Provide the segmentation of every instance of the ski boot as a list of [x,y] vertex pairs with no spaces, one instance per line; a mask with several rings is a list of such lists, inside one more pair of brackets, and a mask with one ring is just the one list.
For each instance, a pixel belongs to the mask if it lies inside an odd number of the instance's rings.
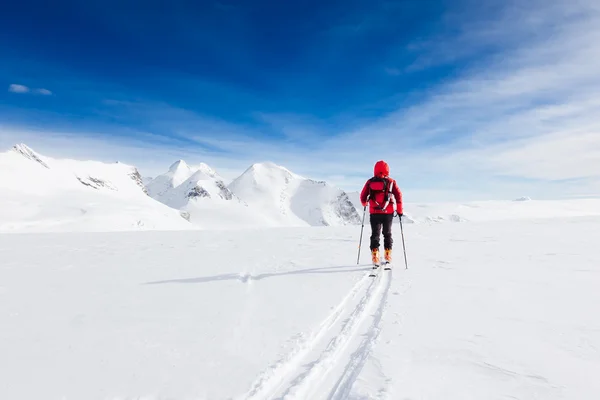
[[371,252],[372,258],[373,268],[375,269],[380,266],[379,251],[378,247],[374,249],[373,248]]
[[389,249],[385,249],[384,255],[385,261],[385,265],[384,270],[391,270],[392,254],[392,250],[390,247]]
[[391,263],[392,261],[392,250],[391,248],[389,249],[385,249],[384,256],[386,263]]

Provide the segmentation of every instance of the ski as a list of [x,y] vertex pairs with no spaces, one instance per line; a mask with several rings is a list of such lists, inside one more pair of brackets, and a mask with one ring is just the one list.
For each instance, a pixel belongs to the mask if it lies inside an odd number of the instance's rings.
[[384,265],[385,265],[384,270],[388,270],[388,271],[392,269],[391,264],[391,262],[385,262]]
[[380,268],[380,265],[378,264],[373,264],[373,267],[371,272],[369,276],[372,277],[376,277]]

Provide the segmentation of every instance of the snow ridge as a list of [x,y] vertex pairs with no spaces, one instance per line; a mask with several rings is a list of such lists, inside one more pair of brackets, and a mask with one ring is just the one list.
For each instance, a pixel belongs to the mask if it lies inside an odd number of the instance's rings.
[[54,159],[42,156],[24,144],[18,144],[9,151],[0,154],[0,171],[10,171],[10,173],[0,173],[0,232],[32,231],[41,232],[86,231],[113,231],[159,229],[189,229],[193,228],[182,216],[179,211],[171,209],[149,197],[139,172],[135,167],[120,163],[108,163],[62,159]]
[[29,159],[36,162],[40,164],[46,168],[50,168],[49,167],[42,159],[39,155],[26,145],[24,144],[18,144],[13,147],[13,151],[14,151],[28,159]]

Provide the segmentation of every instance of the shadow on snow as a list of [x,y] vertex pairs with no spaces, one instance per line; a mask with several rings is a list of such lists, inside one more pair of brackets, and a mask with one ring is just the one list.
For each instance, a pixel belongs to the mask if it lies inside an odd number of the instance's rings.
[[147,282],[146,285],[160,284],[183,283],[193,284],[196,283],[205,283],[219,281],[237,280],[244,283],[253,280],[257,281],[273,277],[279,277],[292,275],[313,274],[324,274],[347,273],[366,271],[371,270],[371,266],[367,267],[358,267],[339,266],[333,267],[312,268],[279,272],[267,273],[254,275],[246,273],[233,273],[210,276],[202,277],[177,279]]

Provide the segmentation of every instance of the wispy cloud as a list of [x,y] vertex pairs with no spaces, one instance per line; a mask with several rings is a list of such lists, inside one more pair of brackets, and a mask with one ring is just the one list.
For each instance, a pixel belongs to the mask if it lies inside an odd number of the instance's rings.
[[8,89],[9,92],[16,93],[27,93],[31,90],[26,86],[18,84],[11,84]]
[[[597,3],[580,1],[575,8],[571,3],[538,8],[535,12],[528,10],[512,21],[503,19],[505,32],[521,31],[531,23],[546,28],[532,38],[522,37],[504,48],[493,56],[464,70],[459,78],[431,90],[427,99],[406,109],[398,110],[372,125],[361,127],[338,143],[336,147],[368,146],[376,136],[386,137],[390,147],[381,146],[378,154],[391,160],[403,170],[400,174],[408,186],[417,178],[432,184],[441,178],[446,186],[461,187],[466,181],[480,197],[507,193],[508,186],[546,196],[561,196],[580,191],[576,181],[585,179],[586,193],[591,190],[600,195],[600,100],[600,78],[596,72],[600,67],[600,11]],[[486,40],[491,35],[488,27],[468,29],[469,40]],[[454,43],[455,38],[449,38],[448,43]],[[399,146],[392,146],[396,139]]]
[[53,94],[50,90],[42,88],[38,89],[36,89],[35,92],[39,94],[48,96]]
[[31,93],[43,95],[48,96],[53,94],[50,90],[43,88],[35,89],[31,89],[27,86],[19,84],[12,84],[10,85],[9,86],[8,91],[14,93]]

